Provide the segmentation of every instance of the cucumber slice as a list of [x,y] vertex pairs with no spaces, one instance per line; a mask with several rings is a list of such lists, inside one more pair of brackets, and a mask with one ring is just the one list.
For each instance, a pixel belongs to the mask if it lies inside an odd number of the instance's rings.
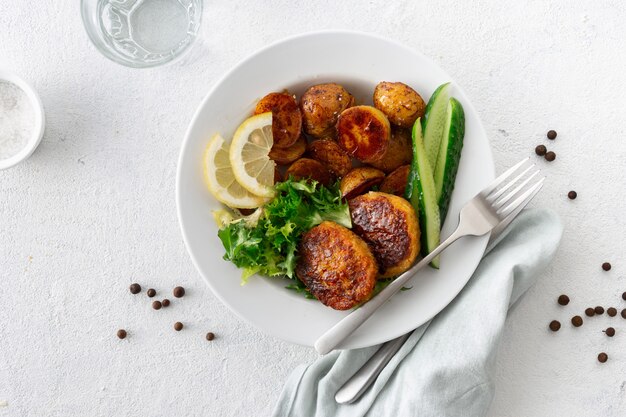
[[450,98],[447,108],[446,120],[437,163],[434,173],[435,186],[440,214],[440,219],[443,224],[447,214],[449,204],[454,187],[463,145],[465,129],[465,120],[463,106],[454,98]]
[[[423,255],[427,254],[439,245],[440,241],[440,214],[437,202],[435,186],[431,167],[428,160],[423,140],[421,122],[418,117],[413,127],[412,134],[412,142],[413,156],[405,196],[412,204],[418,215],[421,232],[421,250]],[[439,257],[436,257],[430,264],[435,268],[439,269]]]
[[437,161],[446,120],[446,115],[449,98],[450,83],[446,83],[439,86],[432,95],[428,103],[425,111],[423,131],[424,137],[424,143],[430,166],[435,169]]

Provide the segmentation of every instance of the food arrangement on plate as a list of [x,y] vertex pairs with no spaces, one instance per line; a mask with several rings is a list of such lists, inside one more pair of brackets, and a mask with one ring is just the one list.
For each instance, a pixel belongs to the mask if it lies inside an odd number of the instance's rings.
[[[287,287],[337,310],[348,310],[366,301],[397,276],[412,266],[420,253],[426,254],[439,244],[440,231],[453,190],[463,144],[465,121],[462,105],[450,95],[450,83],[439,86],[426,104],[418,92],[404,83],[384,81],[375,86],[372,106],[355,102],[354,96],[341,85],[333,83],[312,85],[298,98],[288,92],[272,92],[260,99],[252,115],[238,127],[229,143],[216,133],[206,147],[204,162],[206,183],[212,195],[226,207],[212,212],[219,227],[218,235],[225,250],[224,258],[243,270],[243,281],[255,274],[271,277],[282,276],[293,281]],[[436,258],[431,265],[438,269],[440,261]]]

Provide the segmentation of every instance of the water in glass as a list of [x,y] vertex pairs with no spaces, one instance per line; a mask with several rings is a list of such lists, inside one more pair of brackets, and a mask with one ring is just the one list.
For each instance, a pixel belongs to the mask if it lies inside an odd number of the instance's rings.
[[142,65],[156,65],[170,61],[183,52],[193,41],[197,33],[200,22],[201,6],[201,0],[98,0],[97,10],[98,16],[98,21],[104,42],[111,52],[123,59]]

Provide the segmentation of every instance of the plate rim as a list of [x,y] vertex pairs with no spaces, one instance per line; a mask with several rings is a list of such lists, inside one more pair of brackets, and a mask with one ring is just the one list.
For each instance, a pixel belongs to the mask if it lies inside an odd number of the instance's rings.
[[[495,178],[495,167],[492,149],[481,119],[472,102],[463,88],[435,61],[421,52],[393,39],[377,34],[360,31],[327,29],[329,30],[310,31],[282,38],[252,52],[239,61],[218,78],[199,103],[185,131],[178,156],[176,172],[176,186],[175,193],[177,218],[186,251],[190,258],[195,269],[203,279],[210,289],[212,293],[238,317],[258,330],[284,341],[303,346],[311,347],[313,345],[288,337],[277,331],[275,327],[262,327],[247,317],[236,308],[218,292],[199,266],[199,262],[190,247],[189,238],[183,224],[181,204],[181,187],[182,163],[185,152],[191,139],[191,133],[199,118],[206,103],[223,82],[229,78],[238,69],[265,52],[282,44],[293,42],[299,39],[323,35],[354,36],[374,39],[392,44],[412,54],[417,55],[435,65],[449,78],[451,83],[467,98],[465,105],[476,115],[479,122],[476,127],[487,140],[488,160],[488,173],[491,179]],[[461,292],[470,280],[482,259],[482,255],[467,271],[471,271],[459,290],[448,299],[442,309],[427,317],[415,327],[411,324],[409,330],[400,330],[396,336],[362,344],[351,345],[348,338],[346,342],[349,349],[373,346],[385,342],[421,326],[431,320],[448,306]],[[488,241],[488,235],[476,238],[482,241],[477,243],[482,246],[479,253],[484,254]]]

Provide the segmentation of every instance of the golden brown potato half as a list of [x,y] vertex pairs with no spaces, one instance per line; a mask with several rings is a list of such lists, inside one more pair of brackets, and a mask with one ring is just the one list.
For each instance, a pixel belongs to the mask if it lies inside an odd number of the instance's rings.
[[391,173],[387,175],[380,185],[380,191],[386,193],[391,194],[402,197],[404,196],[405,191],[407,184],[410,171],[410,165],[403,165],[395,170]]
[[348,173],[352,168],[352,163],[351,159],[341,147],[334,141],[326,139],[321,139],[310,143],[307,148],[307,153],[311,158],[319,161],[325,165],[334,174],[339,177],[342,177]]
[[425,112],[426,104],[420,95],[414,90],[406,84],[399,82],[387,82],[383,81],[378,84],[374,91],[373,98],[374,106],[384,113],[392,124],[406,128],[411,128],[418,117],[423,117]]
[[420,231],[416,214],[410,203],[401,197],[379,192],[371,192],[348,201],[353,224],[353,231],[367,242],[377,260],[379,268],[379,278],[387,278],[399,275],[412,266],[420,250]]
[[328,186],[333,182],[334,178],[328,169],[318,161],[307,158],[301,158],[293,163],[286,171],[285,176],[288,179],[291,175],[296,180],[308,178],[312,179],[323,185]]
[[408,130],[396,128],[392,128],[391,137],[386,151],[380,160],[370,162],[370,165],[387,173],[394,171],[397,168],[403,165],[408,164],[412,161],[412,145],[411,132]]
[[298,105],[294,97],[286,93],[270,93],[261,99],[257,104],[254,115],[272,111],[272,121],[273,147],[286,148],[292,146],[298,139],[301,135],[302,123],[302,116]]
[[306,90],[301,99],[300,105],[303,117],[304,132],[316,138],[321,138],[327,135],[333,136],[336,123],[338,118],[342,111],[352,106],[354,102],[353,96],[339,84],[330,83],[313,86]]
[[340,189],[343,197],[348,200],[366,192],[372,187],[381,183],[386,175],[383,172],[377,169],[369,167],[358,167],[347,173],[342,179],[340,183]]
[[296,273],[298,277],[307,287],[312,294],[325,305],[337,310],[346,310],[354,307],[370,298],[374,289],[378,271],[376,261],[367,244],[355,234],[344,227],[332,222],[326,221],[313,228],[303,235],[298,250],[299,256],[296,267]]
[[365,163],[370,163],[378,160],[382,158],[386,151],[390,140],[390,125],[386,116],[379,110],[371,106],[354,106],[342,112],[337,123],[337,142],[348,154]]
[[276,162],[279,165],[288,165],[292,163],[301,157],[304,153],[306,149],[307,144],[306,140],[304,136],[300,136],[296,142],[292,145],[288,147],[284,148],[278,147],[274,145],[270,151],[269,158]]

